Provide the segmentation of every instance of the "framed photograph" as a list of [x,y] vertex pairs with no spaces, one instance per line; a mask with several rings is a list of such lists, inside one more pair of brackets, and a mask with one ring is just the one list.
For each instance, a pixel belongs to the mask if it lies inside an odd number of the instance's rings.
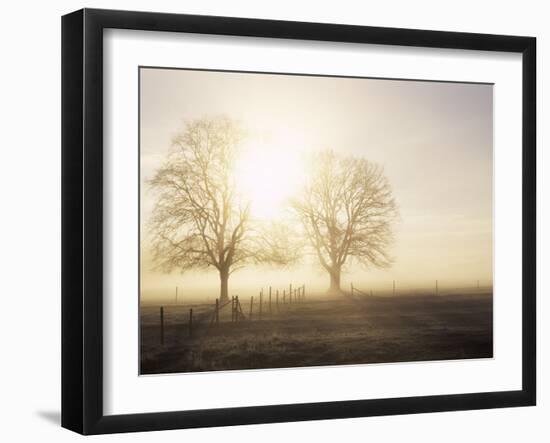
[[536,405],[536,199],[535,38],[236,18],[83,9],[62,17],[62,426],[83,434],[93,434]]

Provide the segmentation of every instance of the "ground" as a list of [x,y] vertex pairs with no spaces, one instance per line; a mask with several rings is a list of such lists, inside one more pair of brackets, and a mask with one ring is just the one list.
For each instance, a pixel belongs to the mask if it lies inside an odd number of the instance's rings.
[[[261,320],[256,303],[252,319],[249,319],[250,305],[242,303],[243,316],[240,321],[231,321],[231,303],[223,308],[219,316],[219,323],[215,322],[213,304],[164,305],[164,340],[161,344],[160,306],[141,306],[141,374],[147,374],[263,368],[273,368],[458,359],[491,358],[493,354],[492,292],[477,291],[463,294],[441,295],[412,295],[380,297],[376,296],[357,298],[343,297],[336,299],[308,299],[301,303],[272,305],[270,314],[268,303],[263,304]],[[194,318],[191,338],[189,334],[189,311],[192,307]]]

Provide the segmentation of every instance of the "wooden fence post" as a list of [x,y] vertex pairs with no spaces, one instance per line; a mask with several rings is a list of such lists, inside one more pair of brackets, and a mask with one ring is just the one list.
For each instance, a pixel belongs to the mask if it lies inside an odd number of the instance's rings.
[[193,333],[193,310],[194,309],[190,308],[189,313],[189,337],[192,337]]
[[252,320],[253,314],[253,300],[254,300],[253,296],[251,296],[250,303],[250,309],[249,316],[250,320]]
[[283,304],[286,304],[286,290],[283,290],[283,298],[282,300]]
[[272,314],[272,289],[270,285],[269,290],[269,311],[270,317]]
[[276,293],[276,308],[278,312],[279,310],[279,291],[277,288]]
[[260,321],[262,319],[263,309],[263,292],[260,292],[259,309],[259,317]]
[[164,344],[164,309],[162,305],[160,308],[160,340],[161,344]]
[[303,296],[305,302],[305,283],[303,286]]
[[289,287],[289,303],[292,304],[292,284],[290,284]]

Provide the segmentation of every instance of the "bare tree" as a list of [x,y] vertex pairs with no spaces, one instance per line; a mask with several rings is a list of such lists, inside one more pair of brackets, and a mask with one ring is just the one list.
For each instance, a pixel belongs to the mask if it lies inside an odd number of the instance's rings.
[[182,132],[173,138],[172,148],[167,159],[148,183],[158,193],[150,224],[152,239],[153,260],[166,272],[177,270],[183,271],[195,268],[216,268],[220,278],[220,300],[228,300],[228,283],[230,275],[247,261],[255,257],[251,251],[248,236],[250,229],[248,204],[239,200],[236,190],[235,178],[233,174],[236,157],[243,138],[243,131],[236,122],[225,116],[200,119],[188,122]]
[[340,286],[342,268],[351,258],[363,264],[384,267],[391,265],[391,259],[388,254],[388,248],[392,240],[392,223],[397,213],[396,206],[389,183],[380,166],[361,158],[339,157],[331,151],[324,151],[311,162],[312,171],[300,196],[292,201],[292,205],[302,224],[310,244],[321,265],[330,275],[330,293],[342,293]]

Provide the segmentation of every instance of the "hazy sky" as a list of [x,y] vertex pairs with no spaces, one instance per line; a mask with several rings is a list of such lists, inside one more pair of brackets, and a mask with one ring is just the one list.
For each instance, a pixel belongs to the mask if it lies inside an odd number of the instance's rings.
[[[184,295],[200,291],[217,291],[219,282],[216,273],[192,273],[168,276],[151,271],[145,226],[152,204],[152,196],[144,182],[161,163],[169,148],[172,136],[181,129],[185,120],[216,114],[227,114],[239,120],[249,130],[256,153],[257,170],[266,178],[264,186],[275,186],[283,172],[268,165],[278,163],[269,156],[278,155],[289,176],[299,176],[293,157],[296,153],[329,148],[344,155],[362,156],[382,165],[391,184],[401,216],[395,227],[395,242],[391,252],[396,262],[390,269],[382,270],[353,267],[341,276],[344,288],[352,281],[358,286],[387,288],[395,278],[400,286],[428,286],[437,278],[442,286],[484,284],[492,282],[493,89],[491,85],[234,73],[152,69],[141,69],[141,75],[142,285],[144,296],[171,294],[176,283]],[[316,266],[307,263],[299,269],[287,270],[263,268],[259,279],[258,269],[250,268],[236,273],[230,280],[230,292],[245,293],[269,284],[306,283],[312,288],[328,287],[328,275]],[[261,166],[261,149],[270,160]]]

